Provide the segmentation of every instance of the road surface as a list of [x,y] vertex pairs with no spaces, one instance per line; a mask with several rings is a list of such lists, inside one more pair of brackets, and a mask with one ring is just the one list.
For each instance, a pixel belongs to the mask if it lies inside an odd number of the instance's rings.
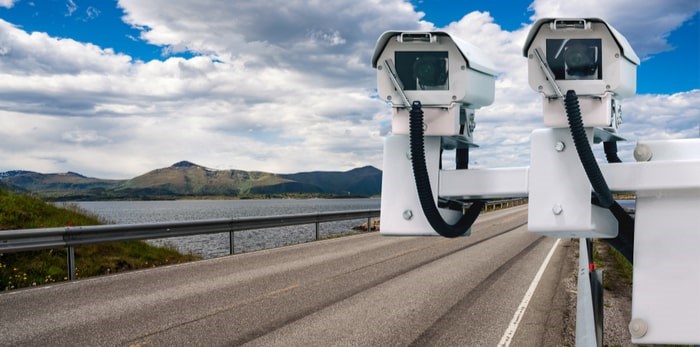
[[[569,273],[564,257],[570,243],[529,234],[526,229],[527,206],[520,207],[480,215],[470,237],[451,239],[436,237],[382,237],[376,232],[172,266],[82,280],[0,294],[0,346],[229,346],[233,345],[266,346],[493,346],[505,341],[512,346],[560,345],[566,302],[561,278]],[[529,300],[523,300],[549,253],[551,258]]]

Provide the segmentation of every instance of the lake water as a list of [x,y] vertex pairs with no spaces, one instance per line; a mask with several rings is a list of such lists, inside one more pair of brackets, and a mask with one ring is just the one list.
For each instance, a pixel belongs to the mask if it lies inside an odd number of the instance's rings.
[[[188,200],[166,201],[118,201],[76,202],[80,207],[99,216],[112,223],[125,224],[145,223],[243,217],[297,214],[338,211],[378,209],[380,205],[380,198],[372,199],[276,199],[254,200]],[[315,225],[306,225],[236,232],[234,238],[235,252],[239,253],[311,241],[315,239]],[[160,246],[169,245],[184,253],[193,253],[206,258],[229,255],[229,233],[216,234],[201,235],[152,240],[146,242]],[[353,227],[366,222],[365,219],[347,221],[322,223],[320,227],[321,236],[348,233]],[[634,209],[635,200],[619,200],[622,207]]]
[[[166,201],[113,201],[79,202],[75,203],[83,209],[95,214],[112,223],[121,224],[145,223],[243,217],[297,214],[338,211],[379,209],[380,199],[373,199],[276,199],[254,200],[188,200]],[[315,225],[306,225],[236,232],[234,239],[236,253],[244,252],[305,242],[315,239]],[[184,253],[193,253],[206,258],[229,255],[229,233],[223,233],[152,240],[146,241],[157,246],[170,245]],[[351,232],[352,227],[367,222],[363,219],[348,221],[322,223],[320,229],[321,236]]]

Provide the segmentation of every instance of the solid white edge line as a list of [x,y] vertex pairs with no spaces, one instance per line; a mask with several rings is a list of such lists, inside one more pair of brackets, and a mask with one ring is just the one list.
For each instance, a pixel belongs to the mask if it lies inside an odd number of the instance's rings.
[[558,238],[547,255],[531,283],[515,313],[509,325],[498,344],[499,347],[508,347],[512,340],[517,330],[518,326],[537,287],[551,259],[560,241]]

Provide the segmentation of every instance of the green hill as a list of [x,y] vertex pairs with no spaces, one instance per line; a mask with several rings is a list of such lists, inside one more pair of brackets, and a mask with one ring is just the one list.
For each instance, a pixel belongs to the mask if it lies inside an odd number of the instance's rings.
[[186,161],[181,161],[169,167],[157,169],[128,180],[110,180],[88,177],[72,172],[57,174],[44,174],[27,171],[11,171],[0,174],[0,182],[32,192],[48,199],[57,200],[97,200],[120,199],[168,199],[186,197],[203,197],[212,196],[243,197],[265,195],[292,194],[301,194],[347,196],[365,196],[378,195],[381,190],[381,171],[373,167],[369,166],[344,172],[310,172],[290,174],[278,174],[254,171],[230,170],[214,170]]
[[256,188],[281,184],[288,181],[274,174],[259,172],[249,172],[237,170],[213,170],[189,162],[183,161],[166,168],[157,169],[123,182],[114,187],[115,192],[127,192],[131,195],[136,194],[156,194],[186,196],[211,195],[230,195],[234,196],[249,193]]

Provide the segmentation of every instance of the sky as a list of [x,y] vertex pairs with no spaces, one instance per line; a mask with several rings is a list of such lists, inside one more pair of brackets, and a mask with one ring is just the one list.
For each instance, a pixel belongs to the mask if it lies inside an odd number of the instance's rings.
[[534,129],[542,127],[541,98],[527,83],[527,61],[522,55],[522,46],[534,20],[546,17],[602,17],[625,36],[643,62],[637,70],[637,96],[622,100],[624,122],[617,133],[629,141],[620,145],[620,158],[629,161],[636,140],[700,138],[700,2],[696,0],[672,0],[660,1],[614,0],[453,1],[443,0],[283,0],[254,1],[120,0],[0,0],[0,171],[27,170],[48,173],[74,171],[90,177],[125,179],[186,159],[209,168],[289,173],[305,171],[342,171],[371,164],[381,170],[383,142],[391,127],[391,108],[376,95],[376,73],[370,62],[377,38],[386,30],[445,30],[481,48],[492,59],[499,72],[494,103],[476,111],[475,141],[480,147],[470,153],[471,167],[509,167],[529,165],[529,135]]

